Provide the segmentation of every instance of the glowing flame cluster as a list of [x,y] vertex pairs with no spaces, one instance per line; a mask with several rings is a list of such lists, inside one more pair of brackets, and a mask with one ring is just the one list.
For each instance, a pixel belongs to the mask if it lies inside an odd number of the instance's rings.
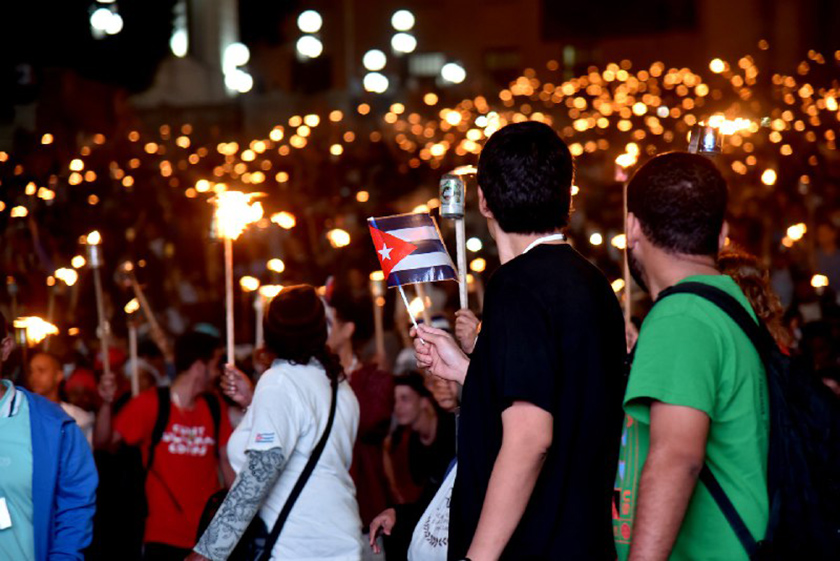
[[271,300],[275,297],[282,291],[283,287],[282,285],[264,285],[259,288],[259,294],[267,300]]
[[68,268],[60,268],[55,271],[54,276],[58,279],[62,281],[68,286],[73,286],[77,282],[78,278],[78,273],[74,269]]
[[56,326],[37,316],[27,316],[14,319],[14,328],[25,330],[26,338],[30,345],[35,345],[41,342],[49,335],[56,335],[60,332]]
[[140,305],[137,298],[133,298],[124,306],[124,310],[126,314],[132,314],[136,312],[140,309]]
[[238,191],[225,191],[218,194],[213,200],[216,206],[216,217],[220,235],[225,238],[236,240],[250,224],[257,222],[263,217],[264,211],[261,203],[252,201],[259,194],[250,194]]

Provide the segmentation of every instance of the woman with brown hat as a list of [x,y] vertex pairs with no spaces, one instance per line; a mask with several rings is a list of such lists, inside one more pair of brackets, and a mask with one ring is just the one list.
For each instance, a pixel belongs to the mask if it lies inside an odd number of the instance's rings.
[[358,402],[346,381],[338,359],[326,348],[327,330],[324,305],[314,289],[307,285],[287,287],[270,303],[264,322],[266,347],[278,358],[260,378],[252,402],[242,422],[230,438],[228,453],[237,478],[212,521],[198,542],[190,559],[224,560],[228,558],[358,560],[361,556],[360,522],[353,483],[349,471],[359,419]]

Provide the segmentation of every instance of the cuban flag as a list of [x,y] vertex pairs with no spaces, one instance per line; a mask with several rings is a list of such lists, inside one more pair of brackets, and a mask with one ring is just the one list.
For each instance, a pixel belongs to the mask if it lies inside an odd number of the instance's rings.
[[446,249],[435,221],[428,213],[411,213],[384,217],[368,219],[371,236],[384,274],[389,288],[408,284],[449,280],[458,280],[455,267]]

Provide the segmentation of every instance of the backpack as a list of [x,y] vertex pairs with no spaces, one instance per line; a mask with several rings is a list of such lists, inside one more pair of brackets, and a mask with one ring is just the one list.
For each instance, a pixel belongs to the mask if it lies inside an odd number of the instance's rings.
[[768,462],[768,493],[770,501],[770,516],[765,539],[757,543],[706,464],[701,471],[700,479],[710,492],[752,560],[807,559],[811,561],[837,559],[840,554],[840,408],[835,397],[812,375],[805,371],[782,352],[765,326],[756,322],[744,307],[733,297],[721,290],[703,283],[685,282],[671,287],[662,292],[656,302],[676,294],[693,294],[712,302],[728,315],[747,335],[755,347],[765,367],[770,401],[770,432]]

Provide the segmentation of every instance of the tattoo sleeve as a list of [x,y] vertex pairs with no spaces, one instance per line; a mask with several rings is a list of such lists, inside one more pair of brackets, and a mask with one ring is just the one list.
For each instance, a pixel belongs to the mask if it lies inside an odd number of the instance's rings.
[[234,549],[281,474],[285,460],[282,450],[277,447],[263,451],[247,451],[247,464],[237,477],[215,516],[193,550],[213,561],[226,561]]

